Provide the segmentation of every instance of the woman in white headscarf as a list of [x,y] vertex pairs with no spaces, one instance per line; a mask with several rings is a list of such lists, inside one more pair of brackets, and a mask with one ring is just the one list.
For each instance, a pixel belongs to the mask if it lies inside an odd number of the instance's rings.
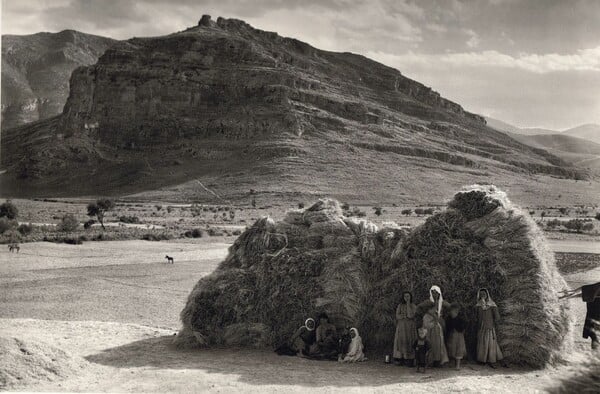
[[443,308],[449,306],[448,302],[444,301],[441,290],[439,286],[433,285],[430,290],[430,299],[424,303],[427,311],[423,317],[423,327],[427,329],[427,338],[431,344],[431,348],[428,354],[428,363],[437,366],[447,363],[449,360],[445,343],[444,333],[445,329],[445,324],[443,316]]
[[478,318],[477,353],[477,360],[482,363],[486,363],[495,368],[494,363],[503,359],[502,353],[498,343],[495,327],[500,318],[496,303],[493,301],[487,289],[483,288],[478,290],[476,307]]
[[348,348],[348,352],[338,361],[343,362],[355,362],[366,361],[366,358],[363,352],[363,345],[362,340],[356,328],[352,328],[348,331],[350,331],[351,341]]
[[316,325],[315,320],[311,318],[307,318],[305,322],[304,326],[302,326],[295,332],[290,341],[292,348],[296,351],[298,356],[305,356],[309,355],[311,351],[311,347],[316,343],[316,330],[315,332]]

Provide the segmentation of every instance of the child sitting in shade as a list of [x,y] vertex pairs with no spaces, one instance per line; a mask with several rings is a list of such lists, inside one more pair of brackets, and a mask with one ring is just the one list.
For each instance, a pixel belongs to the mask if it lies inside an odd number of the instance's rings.
[[460,313],[460,304],[453,303],[450,308],[450,314],[446,322],[446,337],[447,341],[446,344],[449,359],[455,359],[455,366],[457,370],[460,370],[461,361],[466,355],[466,348],[464,335],[466,324]]
[[421,372],[425,373],[427,364],[428,354],[431,348],[431,344],[427,338],[427,329],[422,327],[417,330],[417,339],[414,341],[413,348],[415,352],[415,362],[417,369],[417,373]]

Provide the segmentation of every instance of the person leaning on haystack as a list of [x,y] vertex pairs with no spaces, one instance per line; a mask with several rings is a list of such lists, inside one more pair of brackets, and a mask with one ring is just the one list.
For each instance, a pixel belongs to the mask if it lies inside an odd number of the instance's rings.
[[587,310],[583,332],[583,338],[591,338],[591,345],[593,350],[600,350],[600,283],[599,281],[598,283],[582,286],[572,291],[564,291],[560,299],[569,298],[575,298],[581,296],[583,301],[587,303]]
[[492,299],[487,289],[483,288],[478,290],[477,297],[477,302],[476,306],[478,319],[477,350],[477,360],[481,363],[486,364],[495,369],[495,362],[503,360],[503,355],[498,343],[495,326],[500,317],[496,303]]

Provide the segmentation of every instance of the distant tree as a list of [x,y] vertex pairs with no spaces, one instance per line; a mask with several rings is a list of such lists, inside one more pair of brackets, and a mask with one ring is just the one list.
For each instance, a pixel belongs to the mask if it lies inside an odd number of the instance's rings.
[[545,211],[542,211],[540,214],[541,220],[543,221],[546,215],[547,215]]
[[564,207],[561,207],[558,209],[561,214],[564,215],[568,215],[570,211],[568,208]]
[[403,209],[401,212],[402,215],[406,216],[410,216],[412,213],[412,209]]
[[18,216],[18,210],[16,206],[9,200],[7,200],[7,201],[1,204],[0,205],[0,217],[5,217],[8,219],[12,220],[17,218]]
[[424,214],[424,210],[422,208],[418,208],[414,210],[415,214],[417,214],[417,216],[420,216]]
[[350,209],[350,204],[346,202],[341,205],[342,210],[347,211],[351,210]]
[[162,205],[156,204],[158,205],[155,205],[156,210],[158,211],[162,210]]
[[303,202],[299,202],[298,205],[298,209],[304,209],[305,205]]
[[595,228],[594,227],[593,223],[589,222],[586,223],[582,225],[582,231],[591,231]]
[[375,215],[380,216],[382,215],[382,211],[383,211],[381,207],[373,207],[373,208]]
[[115,204],[112,200],[108,199],[99,199],[94,203],[88,204],[87,209],[87,215],[91,217],[96,217],[101,226],[104,231],[105,227],[103,223],[106,212],[113,210],[115,208]]
[[434,211],[434,209],[432,208],[427,208],[423,210],[423,213],[426,215],[433,215]]
[[33,227],[31,223],[29,224],[27,224],[23,223],[17,227],[17,231],[22,235],[25,236],[29,234],[33,231]]
[[0,234],[2,234],[6,232],[14,229],[18,226],[18,222],[17,221],[13,219],[9,219],[5,217],[0,217]]
[[[585,222],[579,219],[572,219],[564,223],[565,228],[576,231],[577,233],[582,232],[584,228]],[[593,224],[592,227],[593,229]]]
[[75,231],[79,225],[79,222],[76,217],[72,214],[65,214],[62,218],[60,224],[59,222],[58,228],[60,231],[69,232]]

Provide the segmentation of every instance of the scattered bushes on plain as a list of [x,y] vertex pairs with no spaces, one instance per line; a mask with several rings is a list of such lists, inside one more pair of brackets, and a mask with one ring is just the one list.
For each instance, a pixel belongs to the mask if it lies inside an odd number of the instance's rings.
[[138,216],[130,216],[124,215],[119,217],[119,221],[123,223],[136,224],[140,224],[141,222]]
[[9,200],[7,200],[7,201],[1,204],[0,205],[0,218],[4,217],[11,220],[17,219],[18,215],[18,210],[16,206]]
[[402,215],[406,216],[410,216],[412,213],[412,209],[403,209],[401,212]]
[[72,214],[65,214],[62,218],[60,223],[58,225],[58,230],[61,231],[66,232],[70,232],[74,231],[78,228],[79,224],[79,222],[76,217]]
[[33,230],[33,226],[30,222],[30,224],[27,224],[23,223],[17,227],[17,230],[21,235],[26,236],[30,234]]
[[183,235],[187,238],[199,238],[203,237],[203,232],[201,229],[195,228],[196,229],[186,231]]

